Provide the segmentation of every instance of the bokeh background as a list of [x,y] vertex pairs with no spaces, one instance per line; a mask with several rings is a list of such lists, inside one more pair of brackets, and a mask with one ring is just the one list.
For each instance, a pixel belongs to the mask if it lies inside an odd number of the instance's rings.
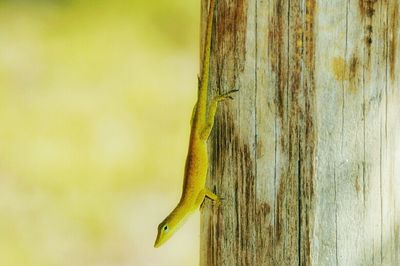
[[199,1],[165,0],[144,1],[140,0],[1,0],[0,5],[0,265],[10,266],[149,265],[198,265],[199,241],[199,214],[195,215],[167,244],[159,249],[153,249],[157,225],[169,213],[180,197],[183,170],[189,132],[189,121],[196,94],[199,48]]

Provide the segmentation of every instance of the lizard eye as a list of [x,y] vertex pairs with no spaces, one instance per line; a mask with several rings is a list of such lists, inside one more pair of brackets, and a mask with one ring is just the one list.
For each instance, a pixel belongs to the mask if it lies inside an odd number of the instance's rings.
[[163,228],[164,232],[168,232],[169,229],[167,225],[166,224]]

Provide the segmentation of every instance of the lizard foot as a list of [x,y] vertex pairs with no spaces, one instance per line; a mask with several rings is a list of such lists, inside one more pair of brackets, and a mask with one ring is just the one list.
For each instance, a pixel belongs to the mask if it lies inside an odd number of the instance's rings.
[[232,94],[239,91],[240,90],[235,89],[237,90],[232,90],[227,92],[227,93],[222,94],[218,96],[216,96],[216,100],[219,101],[227,100],[228,99],[233,100],[233,98]]

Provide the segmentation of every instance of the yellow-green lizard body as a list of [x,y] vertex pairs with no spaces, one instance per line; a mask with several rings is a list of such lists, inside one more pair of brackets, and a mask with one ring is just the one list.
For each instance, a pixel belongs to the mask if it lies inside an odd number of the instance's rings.
[[183,189],[180,201],[173,211],[159,224],[157,237],[154,246],[158,247],[167,241],[183,223],[189,215],[199,208],[206,197],[219,203],[218,197],[205,187],[208,165],[207,140],[213,127],[215,114],[217,109],[218,103],[226,99],[231,99],[230,93],[235,92],[233,91],[226,94],[214,97],[207,110],[207,94],[209,78],[212,25],[215,6],[215,0],[210,0],[210,5],[208,14],[206,34],[201,77],[199,80],[198,98],[193,110],[191,125],[191,131],[188,151],[185,168],[184,177]]

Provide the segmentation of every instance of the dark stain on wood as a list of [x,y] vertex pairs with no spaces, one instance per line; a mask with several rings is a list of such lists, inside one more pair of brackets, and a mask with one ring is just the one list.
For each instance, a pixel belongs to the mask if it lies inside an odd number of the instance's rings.
[[[374,15],[376,10],[375,5],[379,0],[359,0],[359,6],[361,14],[364,17],[373,17]],[[382,0],[380,1],[384,1],[386,0]]]
[[239,73],[243,71],[244,64],[238,64],[238,62],[244,62],[246,51],[247,12],[248,6],[247,0],[234,1],[224,1],[220,0],[218,6],[216,24],[216,41],[215,46],[218,52],[222,56],[218,56],[218,60],[217,65],[223,65],[230,68],[233,67],[235,71],[227,71],[223,74],[231,75],[233,76],[226,76],[227,86],[231,88],[235,87],[236,80]]
[[289,60],[288,67],[288,75],[287,117],[287,124],[288,130],[283,132],[280,137],[286,138],[287,147],[287,165],[282,167],[287,168],[287,174],[284,176],[280,175],[280,181],[286,186],[285,190],[284,201],[276,204],[284,204],[282,207],[286,212],[280,214],[283,215],[285,230],[281,239],[286,241],[284,241],[286,249],[284,255],[286,265],[300,264],[301,257],[301,253],[303,249],[303,244],[301,240],[301,207],[300,184],[302,177],[300,171],[300,140],[302,136],[300,136],[302,115],[302,98],[304,91],[304,85],[302,82],[302,75],[307,72],[307,68],[302,66],[302,61],[306,60],[303,47],[304,47],[305,27],[303,20],[305,15],[302,11],[302,4],[298,1],[290,2],[289,9],[288,34],[289,42],[289,48],[286,54]]
[[363,20],[364,26],[364,37],[365,43],[367,50],[367,63],[369,66],[371,54],[371,49],[373,42],[373,19],[375,12],[375,4],[379,1],[377,0],[359,0],[359,8],[362,20]]
[[390,74],[390,78],[393,82],[395,79],[395,70],[396,62],[398,58],[396,58],[397,54],[397,41],[399,28],[399,15],[398,17],[399,2],[395,0],[395,4],[393,8],[392,13],[390,17],[389,32],[389,52]]
[[[270,205],[265,202],[257,205],[255,197],[256,193],[255,161],[254,152],[251,152],[249,144],[241,138],[239,130],[236,125],[235,119],[232,114],[225,108],[221,106],[221,112],[217,113],[216,121],[212,135],[210,139],[213,148],[210,157],[210,168],[209,173],[210,179],[219,187],[225,188],[230,187],[234,189],[230,191],[224,191],[225,194],[221,194],[216,190],[217,195],[223,198],[223,204],[218,211],[209,216],[209,223],[212,227],[213,234],[207,236],[209,245],[213,245],[207,250],[215,250],[213,254],[207,254],[209,257],[204,265],[224,265],[222,259],[224,258],[222,246],[231,245],[232,247],[231,251],[234,252],[237,263],[241,265],[256,265],[254,254],[255,249],[254,242],[252,238],[256,236],[256,228],[263,224],[266,218],[271,211]],[[231,163],[233,171],[229,175],[232,179],[223,179],[220,174],[224,173],[227,166],[227,162]],[[235,221],[229,225],[225,221],[226,213],[234,213]],[[229,231],[230,238],[222,236],[225,231]],[[222,185],[223,182],[234,183],[230,185]],[[218,231],[219,235],[215,235]]]
[[269,204],[265,202],[263,202],[258,209],[259,213],[260,214],[264,217],[270,214],[271,210],[271,208]]
[[241,221],[239,229],[241,233],[238,240],[240,244],[239,250],[244,254],[240,256],[242,265],[254,265],[255,261],[252,260],[252,256],[246,252],[252,252],[251,241],[250,237],[245,237],[255,229],[256,220],[258,220],[255,214],[254,210],[256,210],[255,197],[256,192],[255,189],[255,178],[253,164],[253,159],[250,154],[250,150],[248,144],[242,141],[237,134],[237,143],[238,145],[235,150],[239,152],[236,158],[237,165],[239,166],[239,171],[238,175],[239,183],[237,194],[239,198],[240,202],[238,207]]
[[305,55],[305,60],[306,66],[310,72],[314,71],[315,67],[315,35],[314,28],[316,8],[316,0],[307,0],[306,3],[306,17],[304,27],[305,27],[304,34]]
[[[289,24],[284,9],[286,1],[277,1],[274,8],[274,13],[270,21],[269,42],[270,57],[273,75],[276,82],[276,102],[278,122],[281,133],[279,137],[281,159],[289,164],[280,168],[279,186],[276,197],[274,238],[277,246],[281,245],[283,250],[276,255],[278,261],[284,260],[286,264],[292,264],[297,261],[303,265],[309,265],[311,261],[311,235],[313,223],[312,209],[314,198],[313,182],[315,167],[314,157],[316,144],[315,121],[315,80],[314,76],[315,64],[315,39],[314,29],[316,6],[316,0],[307,0],[305,12],[298,2],[291,3]],[[285,46],[285,37],[288,33],[289,47]]]
[[304,117],[303,123],[301,124],[303,128],[300,132],[302,141],[300,143],[300,157],[301,167],[300,172],[301,176],[300,181],[300,207],[301,211],[300,216],[300,238],[302,249],[300,255],[300,261],[301,265],[311,265],[311,242],[314,223],[313,211],[314,207],[314,180],[316,164],[315,162],[316,152],[316,125],[314,116],[316,113],[316,104],[315,100],[316,96],[316,87],[314,74],[315,72],[315,26],[316,0],[307,0],[306,6],[305,39],[304,43],[305,47],[305,62],[306,70],[304,74],[304,103],[302,117]]
[[285,105],[287,77],[287,70],[286,63],[287,59],[284,57],[286,53],[287,47],[285,47],[284,38],[284,34],[286,34],[284,25],[286,22],[283,13],[284,1],[280,0],[275,2],[274,11],[273,15],[269,23],[270,25],[268,35],[269,33],[268,40],[269,50],[271,51],[270,55],[271,61],[272,71],[277,84],[276,89],[276,104],[279,115],[279,117],[283,118],[284,109]]
[[360,63],[358,57],[357,58],[356,54],[353,54],[349,61],[348,71],[349,87],[349,91],[352,93],[356,93],[359,86],[358,81],[358,76],[360,65]]
[[357,76],[358,69],[359,65],[359,61],[357,57],[353,54],[353,55],[350,60],[349,65],[349,79],[350,81],[354,80]]
[[371,17],[373,16],[375,12],[375,9],[374,4],[378,1],[376,0],[359,0],[359,6],[361,14],[364,17]]
[[276,198],[277,203],[275,208],[276,212],[275,232],[277,242],[281,242],[282,233],[282,229],[284,221],[282,213],[283,213],[284,209],[284,205],[286,186],[282,179],[279,185],[279,189],[277,195],[277,200]]

